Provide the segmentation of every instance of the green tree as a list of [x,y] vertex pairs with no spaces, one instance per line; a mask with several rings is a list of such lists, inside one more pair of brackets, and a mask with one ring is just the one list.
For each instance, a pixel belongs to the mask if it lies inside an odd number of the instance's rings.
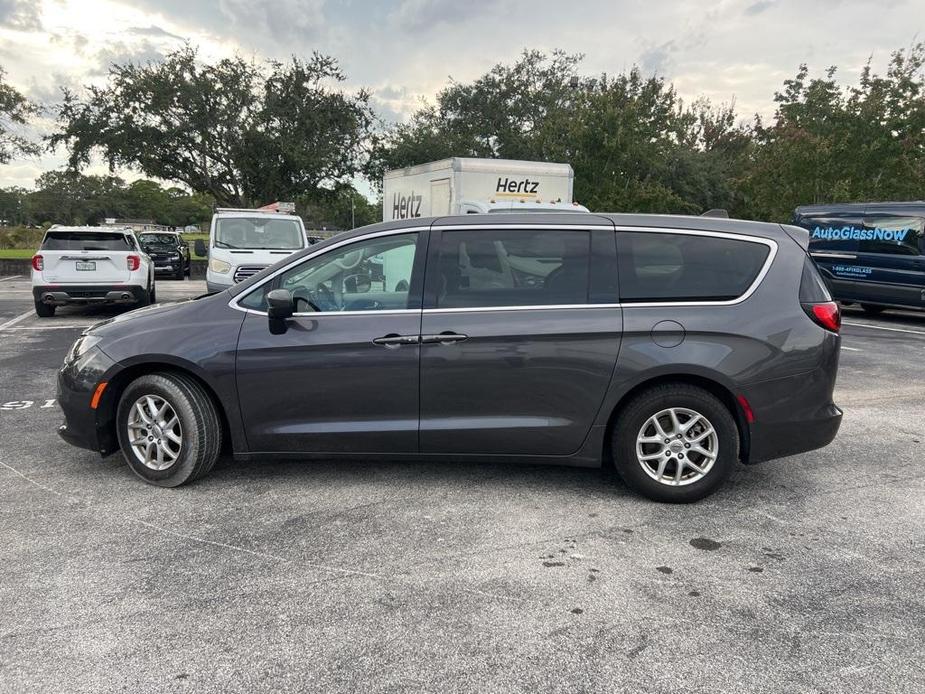
[[40,151],[39,146],[17,131],[28,125],[30,118],[34,117],[39,111],[38,106],[30,102],[20,93],[4,81],[5,71],[0,67],[0,165],[7,163],[17,156],[36,156]]
[[316,53],[306,61],[294,57],[287,63],[271,62],[261,66],[237,57],[206,65],[199,63],[195,49],[186,46],[156,63],[112,65],[107,85],[88,87],[85,98],[67,91],[58,112],[59,130],[49,138],[50,146],[64,145],[69,150],[69,166],[76,170],[89,163],[93,154],[99,151],[112,167],[133,167],[154,178],[182,183],[195,192],[211,195],[219,204],[243,206],[290,199],[324,188],[332,189],[358,173],[374,118],[367,91],[349,93],[336,88],[345,78],[334,59]]
[[750,139],[744,129],[736,126],[733,108],[715,108],[703,100],[686,108],[672,86],[657,76],[645,77],[637,67],[618,75],[584,76],[579,71],[581,56],[527,50],[514,65],[498,65],[470,84],[452,83],[437,95],[436,104],[421,108],[407,123],[394,126],[376,146],[367,173],[376,186],[381,184],[383,171],[451,156],[495,157],[571,163],[575,171],[575,199],[597,210],[698,213],[709,207],[730,205],[736,197],[727,176],[736,169]]
[[893,53],[885,75],[876,75],[868,62],[857,85],[843,88],[836,79],[836,67],[829,68],[822,77],[810,78],[807,65],[802,65],[794,78],[785,81],[783,90],[775,95],[777,110],[769,127],[757,119],[753,127],[756,143],[749,167],[740,180],[748,214],[757,218],[786,221],[796,206],[811,203],[921,199],[925,181],[925,42]]

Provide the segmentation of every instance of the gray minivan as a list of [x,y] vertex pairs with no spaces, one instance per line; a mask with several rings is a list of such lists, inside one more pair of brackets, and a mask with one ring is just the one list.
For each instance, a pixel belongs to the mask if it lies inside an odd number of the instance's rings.
[[372,225],[327,239],[218,294],[128,313],[92,327],[74,344],[58,377],[59,399],[67,421],[58,430],[67,442],[108,454],[120,449],[132,470],[150,484],[175,487],[208,473],[224,446],[238,459],[289,458],[464,459],[613,467],[630,487],[655,500],[693,502],[715,490],[740,462],[752,463],[824,447],[837,433],[842,415],[832,399],[839,355],[839,314],[808,252],[808,233],[796,227],[723,219],[667,216],[533,213],[416,219]]

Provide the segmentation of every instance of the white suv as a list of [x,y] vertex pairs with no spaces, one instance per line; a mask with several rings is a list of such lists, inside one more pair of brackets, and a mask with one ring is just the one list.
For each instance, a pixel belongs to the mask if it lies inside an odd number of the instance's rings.
[[32,258],[32,288],[36,314],[42,318],[54,315],[55,307],[71,303],[82,304],[94,303],[148,305],[155,300],[153,264],[148,255],[143,252],[131,230],[55,225],[47,231],[38,252]]

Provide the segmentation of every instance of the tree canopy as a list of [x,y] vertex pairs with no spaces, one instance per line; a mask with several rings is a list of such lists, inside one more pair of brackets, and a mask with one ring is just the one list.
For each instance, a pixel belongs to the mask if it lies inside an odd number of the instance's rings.
[[5,71],[0,66],[0,165],[10,162],[14,157],[36,155],[41,151],[37,144],[19,132],[38,112],[38,106],[29,101],[19,92],[5,82]]
[[335,88],[345,78],[334,59],[315,53],[307,61],[294,57],[287,63],[256,64],[240,57],[228,58],[211,65],[198,62],[196,51],[188,46],[168,55],[161,63],[112,65],[107,84],[89,87],[84,97],[67,90],[58,112],[59,130],[50,137],[49,146],[66,145],[72,169],[86,165],[97,152],[114,168],[125,167],[136,169],[151,177],[182,183],[195,191],[211,195],[219,204],[244,206],[291,199],[323,186],[332,187],[348,180],[359,171],[365,147],[371,135],[374,117],[366,90],[352,94]]

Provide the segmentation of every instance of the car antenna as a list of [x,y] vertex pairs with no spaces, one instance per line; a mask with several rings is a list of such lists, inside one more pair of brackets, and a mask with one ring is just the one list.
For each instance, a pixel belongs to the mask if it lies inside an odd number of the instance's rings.
[[700,215],[702,217],[724,218],[729,219],[729,214],[727,210],[722,208],[713,208],[708,210]]

